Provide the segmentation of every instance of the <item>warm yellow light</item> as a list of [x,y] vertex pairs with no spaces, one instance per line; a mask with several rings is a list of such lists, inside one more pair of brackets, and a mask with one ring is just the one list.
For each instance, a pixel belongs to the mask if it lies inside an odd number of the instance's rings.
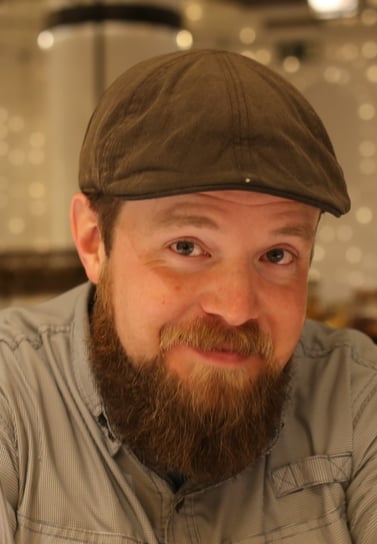
[[325,17],[329,17],[342,15],[346,16],[355,14],[357,10],[358,6],[358,0],[308,0],[309,6],[320,16]]
[[186,30],[182,30],[177,33],[176,37],[176,41],[177,45],[180,49],[189,49],[192,47],[193,41],[193,37],[191,33]]
[[55,41],[53,33],[47,30],[45,31],[40,32],[37,38],[37,43],[40,48],[41,49],[45,50],[49,49],[53,46]]

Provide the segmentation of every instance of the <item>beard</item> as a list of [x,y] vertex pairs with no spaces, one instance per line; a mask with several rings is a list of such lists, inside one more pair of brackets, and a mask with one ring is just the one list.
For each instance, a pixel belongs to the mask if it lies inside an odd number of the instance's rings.
[[[282,414],[290,383],[290,364],[283,368],[274,360],[272,343],[269,336],[261,332],[256,322],[249,322],[239,327],[228,327],[218,317],[208,316],[187,323],[164,326],[160,332],[160,350],[153,359],[131,360],[117,335],[112,304],[112,286],[106,266],[97,287],[91,319],[90,353],[92,370],[112,430],[143,463],[160,475],[178,474],[197,485],[210,485],[234,476],[268,451],[280,430]],[[263,367],[257,376],[251,376],[246,367],[221,368],[206,366],[198,362],[186,380],[182,379],[166,365],[165,354],[176,345],[185,345],[205,351],[230,351],[246,356],[259,354],[263,361]]]

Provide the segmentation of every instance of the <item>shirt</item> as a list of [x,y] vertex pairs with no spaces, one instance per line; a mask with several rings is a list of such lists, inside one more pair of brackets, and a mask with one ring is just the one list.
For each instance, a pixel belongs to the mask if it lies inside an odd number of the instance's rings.
[[309,544],[376,544],[377,537],[377,348],[369,338],[355,331],[332,329],[323,324],[307,321],[292,359],[293,374],[290,398],[285,410],[282,430],[271,451],[235,477],[205,488],[193,488],[187,481],[175,493],[168,482],[146,467],[112,433],[91,373],[88,355],[88,310],[92,286],[85,284],[50,301],[28,308],[11,308],[0,312],[0,526],[3,533],[2,544],[73,544],[264,544],[268,543]]

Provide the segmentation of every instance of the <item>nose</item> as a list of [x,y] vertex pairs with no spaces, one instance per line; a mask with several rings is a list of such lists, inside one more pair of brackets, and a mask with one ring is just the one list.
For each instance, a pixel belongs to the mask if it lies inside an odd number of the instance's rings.
[[207,277],[205,284],[201,292],[200,301],[201,308],[205,314],[219,317],[231,326],[238,326],[243,324],[250,320],[254,320],[258,318],[260,313],[260,294],[258,291],[258,280],[255,273],[253,274],[250,266],[246,263],[243,265],[229,263],[211,271],[211,277]]

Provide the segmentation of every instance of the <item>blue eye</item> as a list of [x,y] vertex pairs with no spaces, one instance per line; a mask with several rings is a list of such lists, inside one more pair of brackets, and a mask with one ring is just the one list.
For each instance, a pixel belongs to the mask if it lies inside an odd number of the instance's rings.
[[207,253],[199,244],[191,240],[183,239],[175,242],[169,246],[171,250],[178,254],[182,256],[193,257],[197,257],[207,255]]
[[175,251],[178,253],[182,255],[189,256],[193,254],[195,250],[195,245],[193,242],[186,240],[181,240],[175,243],[172,245],[173,249],[175,245]]
[[280,248],[274,248],[266,253],[265,255],[265,259],[269,261],[270,263],[275,264],[279,264],[286,265],[292,263],[294,259],[292,253],[284,249]]

